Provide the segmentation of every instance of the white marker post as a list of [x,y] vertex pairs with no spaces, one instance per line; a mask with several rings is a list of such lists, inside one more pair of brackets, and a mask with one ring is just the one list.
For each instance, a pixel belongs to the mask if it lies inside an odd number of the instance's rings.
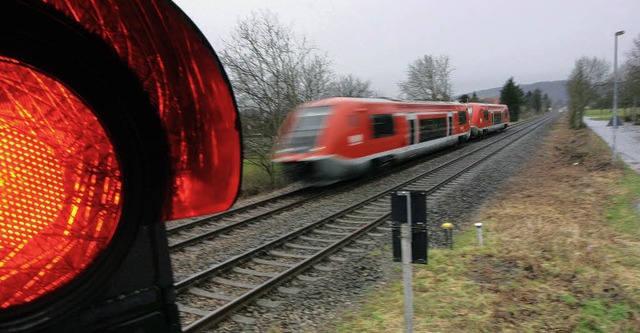
[[480,222],[473,224],[476,226],[477,230],[477,240],[478,246],[482,246],[483,244],[482,228],[483,224]]
[[409,191],[398,191],[397,194],[407,198],[406,204],[407,208],[407,223],[401,225],[402,245],[403,280],[404,302],[405,317],[404,322],[404,331],[408,333],[413,333],[413,304],[412,281],[412,216],[411,195]]

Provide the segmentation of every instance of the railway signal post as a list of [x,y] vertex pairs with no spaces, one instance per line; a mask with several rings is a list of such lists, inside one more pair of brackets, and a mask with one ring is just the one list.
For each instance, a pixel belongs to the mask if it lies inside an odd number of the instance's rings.
[[[392,194],[392,219],[401,224],[400,230],[394,230],[394,258],[397,258],[398,248],[396,240],[399,232],[401,240],[401,245],[400,249],[403,267],[403,290],[405,315],[404,322],[405,332],[413,332],[413,303],[412,280],[413,273],[411,264],[415,262],[426,264],[427,243],[426,238],[426,193],[421,191],[399,191]],[[424,241],[412,242],[418,234],[418,239],[424,239]]]

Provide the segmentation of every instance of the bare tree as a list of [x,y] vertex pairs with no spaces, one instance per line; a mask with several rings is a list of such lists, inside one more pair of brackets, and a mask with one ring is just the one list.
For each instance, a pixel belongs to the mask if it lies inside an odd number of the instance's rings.
[[640,100],[640,33],[633,41],[633,47],[627,54],[627,59],[620,69],[622,79],[621,88],[622,92],[621,97],[621,104],[634,107],[634,112],[636,112],[635,108]]
[[220,58],[230,78],[241,114],[243,126],[245,155],[248,161],[268,172],[272,186],[275,181],[274,166],[271,162],[271,150],[280,126],[287,114],[299,104],[325,95],[333,75],[329,67],[330,63],[325,56],[318,54],[317,50],[303,37],[296,36],[291,28],[283,26],[275,15],[267,11],[251,14],[248,18],[239,21],[228,39],[223,40],[224,49],[220,53]]
[[407,72],[407,80],[398,84],[401,92],[405,98],[420,100],[450,100],[452,95],[452,87],[450,75],[453,70],[450,65],[450,60],[448,56],[443,56],[435,57],[431,55],[426,55],[417,59],[409,65]]
[[364,81],[352,75],[345,75],[335,80],[331,83],[330,88],[328,92],[329,96],[354,97],[373,97],[376,93],[370,88],[371,84],[370,80]]
[[597,58],[582,57],[576,60],[574,68],[569,77],[567,84],[567,89],[569,96],[570,128],[580,128],[584,126],[582,119],[585,108],[598,99],[604,93],[602,81],[604,82],[610,71],[610,66],[606,61]]

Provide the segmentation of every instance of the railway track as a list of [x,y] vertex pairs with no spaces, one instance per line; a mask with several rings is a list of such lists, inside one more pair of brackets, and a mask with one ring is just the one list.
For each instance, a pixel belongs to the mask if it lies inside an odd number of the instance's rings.
[[278,306],[269,300],[259,300],[262,296],[284,282],[296,276],[303,279],[314,279],[303,273],[313,266],[320,270],[329,268],[318,264],[327,259],[337,261],[342,259],[333,255],[338,251],[357,251],[350,246],[358,240],[366,243],[363,237],[380,237],[385,234],[376,229],[390,218],[390,193],[400,189],[413,189],[425,191],[429,195],[485,162],[497,153],[551,119],[546,118],[512,128],[508,132],[491,138],[493,143],[480,146],[398,184],[394,184],[379,192],[354,203],[330,216],[322,218],[314,223],[293,230],[279,238],[264,244],[184,278],[175,284],[184,332],[195,332],[220,322],[248,304],[256,302],[265,306]]
[[[194,218],[181,221],[172,221],[167,223],[167,232],[170,251],[175,251],[231,231],[237,228],[245,227],[250,224],[292,209],[336,191],[347,191],[368,181],[367,179],[359,179],[346,183],[342,183],[320,189],[307,187],[294,190],[256,202],[231,209],[225,212],[202,218]],[[424,161],[425,159],[440,156],[440,154],[433,154],[427,157],[405,164],[399,169],[387,170],[383,173],[379,173],[377,177],[381,177],[388,173],[409,168]],[[527,123],[522,121],[511,128],[512,131]]]
[[[284,231],[269,227],[271,224],[280,225],[279,220],[292,219],[292,215],[301,215],[301,211],[305,211],[302,215],[307,215],[311,212],[315,212],[324,205],[329,205],[336,209],[340,206],[344,206],[347,201],[333,203],[329,198],[351,193],[361,188],[372,188],[371,184],[399,174],[405,173],[413,168],[439,164],[439,160],[446,159],[477,146],[499,139],[502,135],[491,135],[481,141],[473,141],[457,149],[446,150],[417,159],[377,173],[376,177],[363,177],[354,181],[340,183],[326,188],[310,188],[293,191],[251,204],[235,208],[228,212],[203,218],[168,222],[169,243],[175,280],[179,280],[196,273],[206,267],[221,263],[228,258],[242,253],[251,247],[246,244],[261,244],[277,237]],[[293,217],[294,221],[289,223],[289,229],[299,228],[298,217]],[[516,124],[508,133],[515,131],[527,122]],[[369,197],[371,189],[360,195]],[[217,251],[211,250],[217,247]]]
[[279,213],[293,208],[322,196],[330,190],[326,189],[319,191],[312,191],[307,188],[302,188],[244,206],[238,207],[225,212],[201,219],[198,219],[178,224],[169,225],[167,229],[170,250],[174,251],[201,241],[207,239],[213,238],[219,235]]

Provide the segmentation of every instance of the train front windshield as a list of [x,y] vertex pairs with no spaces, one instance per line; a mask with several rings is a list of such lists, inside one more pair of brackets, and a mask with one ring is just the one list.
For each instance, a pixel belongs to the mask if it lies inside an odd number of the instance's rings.
[[295,111],[295,117],[292,128],[282,134],[276,153],[280,154],[295,153],[303,153],[311,151],[315,147],[317,138],[321,133],[324,128],[326,119],[331,112],[331,106],[319,106],[317,107],[308,107],[299,109]]

